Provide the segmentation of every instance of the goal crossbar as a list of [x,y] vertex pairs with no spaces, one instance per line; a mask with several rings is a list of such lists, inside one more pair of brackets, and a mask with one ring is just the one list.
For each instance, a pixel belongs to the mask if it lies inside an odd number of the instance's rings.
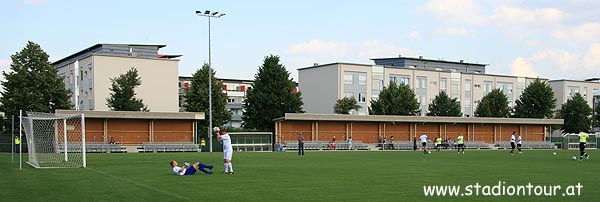
[[27,112],[27,117],[23,117],[21,122],[26,135],[29,157],[27,163],[35,168],[69,168],[86,167],[85,132],[85,122],[83,114],[76,115],[68,114],[57,114],[34,112]]

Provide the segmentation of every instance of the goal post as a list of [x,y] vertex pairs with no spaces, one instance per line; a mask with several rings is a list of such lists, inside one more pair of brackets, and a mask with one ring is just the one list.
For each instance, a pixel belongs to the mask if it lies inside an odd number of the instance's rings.
[[[563,134],[563,145],[566,145],[566,148],[570,150],[579,150],[579,134],[573,133]],[[586,149],[598,149],[598,144],[597,146],[598,141],[597,139],[600,134],[598,133],[588,133],[588,136],[586,145]]]
[[72,115],[33,112],[27,112],[27,116],[23,117],[22,126],[25,132],[28,146],[28,164],[35,168],[71,168],[86,167],[85,130],[84,114]]

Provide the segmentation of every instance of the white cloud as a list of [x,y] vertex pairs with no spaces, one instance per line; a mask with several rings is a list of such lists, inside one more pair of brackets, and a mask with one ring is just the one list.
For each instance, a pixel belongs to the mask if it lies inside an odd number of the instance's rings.
[[460,1],[452,0],[433,0],[428,2],[425,6],[418,8],[418,10],[427,12],[432,14],[436,17],[443,21],[455,23],[481,24],[485,24],[488,20],[484,14],[486,10],[473,0],[464,0]]
[[321,64],[336,62],[352,62],[364,64],[374,64],[368,59],[373,58],[398,56],[398,54],[405,55],[416,55],[414,50],[407,48],[403,48],[393,45],[394,44],[383,43],[376,40],[365,40],[358,43],[354,43],[348,44],[344,42],[324,41],[319,39],[315,39],[305,43],[294,44],[285,51],[288,56],[284,58],[287,65],[293,69],[312,65],[316,63]]
[[411,31],[409,34],[409,38],[414,39],[420,39],[421,37],[421,36],[420,32],[416,31]]
[[466,29],[462,28],[450,27],[444,27],[446,28],[442,28],[438,30],[437,29],[437,33],[444,34],[444,35],[461,36],[468,35],[471,33]]
[[587,43],[600,40],[600,23],[592,22],[594,23],[585,23],[578,26],[570,26],[559,29],[552,32],[552,35],[557,38],[562,40],[571,41],[575,43]]
[[596,43],[591,45],[588,49],[580,52],[576,51],[572,52],[555,48],[551,49],[546,49],[540,50],[526,58],[516,58],[510,66],[513,75],[526,76],[537,74],[536,70],[539,71],[544,71],[542,77],[556,79],[564,78],[573,79],[584,79],[592,77],[597,77],[600,73],[600,43]]
[[381,43],[375,40],[367,40],[360,43],[356,51],[358,52],[358,57],[365,58],[373,58],[384,57],[397,56],[398,54],[403,55],[415,55],[415,51],[407,48],[403,48],[388,44]]
[[24,2],[23,0],[24,4],[32,6],[38,6],[44,3],[46,1],[44,0],[24,0]]
[[564,50],[556,49],[546,49],[537,52],[531,56],[531,61],[540,64],[545,63],[549,63],[553,66],[563,71],[567,71],[571,68],[578,65],[579,56],[578,54],[572,53]]
[[594,43],[596,44],[592,44],[592,45],[585,54],[582,59],[582,63],[584,68],[589,71],[600,73],[600,43]]
[[2,81],[6,80],[5,79],[2,73],[3,72],[8,71],[6,72],[10,71],[10,66],[11,62],[10,60],[0,59],[0,80]]
[[495,11],[490,17],[491,20],[500,25],[511,26],[532,26],[530,25],[538,26],[557,25],[561,23],[564,19],[566,15],[564,12],[555,8],[524,9],[524,8],[505,6],[499,6]]
[[347,53],[348,49],[346,43],[340,43],[323,41],[318,39],[314,39],[306,43],[296,44],[289,48],[289,52],[293,54],[313,55],[317,56],[330,57],[338,57],[336,58],[344,57]]
[[524,58],[520,57],[514,59],[512,64],[510,66],[512,75],[518,76],[533,77],[538,77],[539,75],[533,68]]

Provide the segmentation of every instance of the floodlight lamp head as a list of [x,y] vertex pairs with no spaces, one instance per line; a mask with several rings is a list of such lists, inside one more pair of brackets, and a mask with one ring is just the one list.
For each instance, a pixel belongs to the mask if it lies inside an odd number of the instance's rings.
[[202,12],[200,11],[195,11],[196,14],[202,14]]
[[205,10],[205,13],[203,14],[207,15],[211,13],[210,12],[209,10]]
[[216,15],[220,12],[214,12],[210,15]]

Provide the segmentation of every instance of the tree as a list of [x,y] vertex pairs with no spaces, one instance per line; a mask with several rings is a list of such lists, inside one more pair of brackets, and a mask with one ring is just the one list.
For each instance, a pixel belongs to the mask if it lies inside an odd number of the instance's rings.
[[10,71],[5,71],[2,73],[6,80],[0,82],[3,89],[0,100],[0,110],[5,112],[6,117],[10,117],[14,115],[18,116],[19,110],[51,113],[58,109],[70,109],[72,106],[70,99],[71,91],[65,88],[64,80],[58,76],[57,70],[48,60],[48,54],[36,43],[28,41],[27,45],[20,51],[11,56],[12,61]]
[[141,85],[141,77],[139,77],[138,72],[136,68],[132,68],[124,74],[122,74],[115,78],[110,78],[112,85],[109,89],[111,91],[108,98],[106,98],[107,106],[113,111],[148,111],[147,106],[143,104],[143,99],[135,98],[135,88]]
[[[209,124],[209,104],[208,100],[209,96],[208,89],[208,73],[210,67],[211,74],[215,76],[215,72],[208,64],[204,64],[201,69],[199,69],[192,75],[190,87],[185,92],[186,103],[184,105],[186,111],[193,112],[205,112],[206,118],[203,120],[198,121],[198,128],[203,132],[208,131],[202,129],[207,129]],[[212,95],[211,99],[212,103],[212,116],[213,126],[221,126],[231,120],[232,114],[226,107],[227,103],[227,95],[222,90],[224,85],[220,82],[218,82],[214,76],[211,79],[211,87]]]
[[509,117],[511,110],[507,96],[499,89],[495,89],[482,98],[475,111],[475,115],[479,117]]
[[457,98],[450,98],[446,92],[447,91],[441,91],[428,106],[428,111],[427,116],[459,116],[459,115],[461,111],[461,107],[460,103]]
[[337,100],[336,103],[333,108],[334,108],[334,112],[337,114],[350,114],[348,113],[352,110],[358,110],[362,108],[359,104],[358,106],[356,99],[353,97],[345,97]]
[[561,106],[560,113],[560,117],[565,120],[562,128],[565,133],[578,133],[582,131],[588,132],[591,131],[591,124],[592,120],[591,116],[592,114],[592,110],[589,106],[586,100],[578,92],[574,96]]
[[379,100],[370,100],[369,114],[376,115],[420,115],[419,103],[416,98],[415,92],[407,84],[402,83],[398,86],[395,82],[391,82],[388,86],[383,88],[379,95]]
[[551,88],[546,81],[542,81],[538,78],[533,82],[528,85],[524,90],[520,97],[516,100],[516,104],[514,108],[514,117],[521,118],[552,118],[553,113],[556,106],[556,99],[553,92]]
[[242,118],[244,122],[243,127],[247,129],[253,129],[274,132],[274,124],[273,119],[282,117],[287,113],[302,113],[302,103],[301,92],[293,93],[293,89],[297,86],[289,77],[289,73],[281,63],[279,56],[270,55],[265,57],[263,65],[259,67],[258,72],[255,76],[254,84],[252,89],[248,90],[246,98],[243,104],[245,111]]

